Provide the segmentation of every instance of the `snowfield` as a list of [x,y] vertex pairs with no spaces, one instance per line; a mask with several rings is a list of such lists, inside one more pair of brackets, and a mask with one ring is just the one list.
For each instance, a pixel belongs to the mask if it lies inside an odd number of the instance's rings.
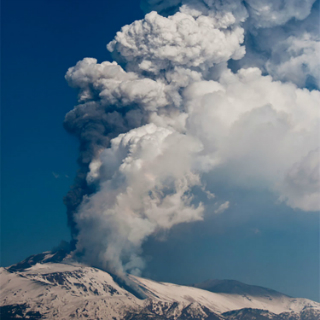
[[[142,299],[133,291],[115,281],[110,274],[98,269],[74,263],[52,263],[37,263],[33,266],[15,271],[11,268],[0,268],[1,319],[86,319],[110,319],[115,320],[128,319],[267,319],[320,319],[320,304],[307,299],[289,297],[271,290],[265,289],[266,294],[238,294],[216,293],[198,288],[158,282],[130,275],[129,280],[146,295],[146,299]],[[250,311],[254,316],[248,318]],[[302,313],[307,314],[307,316],[302,317]],[[256,314],[259,313],[260,318]]]

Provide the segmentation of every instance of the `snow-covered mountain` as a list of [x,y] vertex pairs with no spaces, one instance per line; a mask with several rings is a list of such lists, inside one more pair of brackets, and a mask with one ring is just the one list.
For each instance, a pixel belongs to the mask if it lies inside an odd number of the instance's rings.
[[168,283],[158,282],[130,275],[129,274],[127,284],[118,278],[104,271],[72,262],[67,259],[62,260],[65,256],[62,252],[48,253],[33,256],[16,265],[6,268],[0,268],[1,292],[0,308],[1,312],[0,320],[15,319],[101,319],[119,320],[168,319],[172,320],[193,319],[205,319],[209,320],[236,319],[311,320],[320,319],[320,304],[310,300],[299,298],[292,298],[278,292],[264,288],[246,285],[236,281],[224,280],[214,280],[192,286],[184,286]]

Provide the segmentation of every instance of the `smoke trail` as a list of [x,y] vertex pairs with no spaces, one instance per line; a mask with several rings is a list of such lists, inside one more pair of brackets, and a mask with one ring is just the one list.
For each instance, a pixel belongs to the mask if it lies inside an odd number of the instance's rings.
[[[107,47],[116,61],[98,63],[94,58],[85,58],[67,71],[66,78],[69,84],[79,90],[79,105],[67,114],[64,123],[67,130],[78,137],[80,142],[79,171],[74,185],[65,200],[68,210],[69,224],[76,243],[76,253],[81,254],[84,261],[107,269],[116,274],[124,272],[138,273],[145,267],[141,246],[148,236],[171,228],[175,225],[203,219],[205,204],[199,202],[193,195],[196,190],[203,192],[217,209],[212,211],[219,215],[233,204],[225,198],[223,203],[213,203],[214,195],[204,187],[203,175],[214,176],[218,172],[233,184],[247,187],[264,186],[278,193],[280,198],[290,206],[308,211],[319,210],[319,203],[315,200],[319,194],[319,176],[313,174],[318,166],[319,91],[302,88],[306,77],[314,76],[315,54],[316,36],[307,28],[313,1],[236,1],[193,0],[187,1],[143,1],[142,7],[147,11],[156,10],[146,14],[144,19],[123,27]],[[271,41],[267,31],[259,30],[279,30],[273,51],[260,58],[258,46],[250,46],[250,41],[261,42],[260,33],[266,35],[266,42]],[[293,71],[297,77],[289,75],[293,64],[299,71],[308,59],[311,68],[304,68],[304,72]],[[284,32],[291,32],[295,37],[280,45]],[[293,19],[302,21],[299,33],[290,24]],[[301,43],[301,26],[305,26],[304,37],[312,42]],[[286,48],[290,48],[282,60],[275,59]],[[250,49],[246,56],[245,44]]]

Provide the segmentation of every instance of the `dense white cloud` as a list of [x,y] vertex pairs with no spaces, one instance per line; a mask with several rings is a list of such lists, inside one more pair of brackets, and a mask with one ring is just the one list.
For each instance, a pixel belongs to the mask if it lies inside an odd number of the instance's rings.
[[200,16],[210,17],[217,28],[223,29],[229,26],[240,26],[245,28],[249,36],[254,38],[253,43],[248,49],[248,53],[240,65],[245,67],[252,66],[261,67],[277,80],[290,81],[301,87],[307,86],[319,88],[320,68],[320,61],[318,56],[319,48],[319,13],[316,7],[310,15],[315,0],[301,1],[282,0],[278,1],[266,0],[248,0],[244,1],[236,0],[217,1],[213,0],[183,0],[179,1],[167,0],[162,1],[144,0],[142,5],[148,11],[155,10],[162,13],[167,9],[175,7],[177,11],[181,12],[196,18]]
[[78,239],[78,250],[85,248],[91,248],[86,253],[86,259],[101,266],[101,252],[104,256],[102,266],[114,272],[125,271],[137,272],[142,267],[143,263],[137,256],[146,237],[157,231],[171,228],[174,224],[193,221],[202,219],[203,207],[201,203],[195,206],[191,204],[192,199],[191,188],[200,183],[199,177],[191,171],[191,167],[193,154],[201,149],[201,145],[192,137],[180,134],[175,131],[149,124],[120,135],[111,141],[111,147],[100,153],[99,159],[92,162],[99,165],[92,166],[88,177],[99,179],[100,191],[84,201],[76,218],[80,231]]
[[142,7],[147,11],[155,10],[161,13],[169,9],[176,8],[176,10],[186,10],[195,12],[197,11],[207,15],[217,15],[217,12],[230,13],[238,18],[237,21],[243,21],[250,15],[250,25],[256,28],[263,27],[263,28],[286,24],[291,18],[302,20],[306,18],[310,13],[312,6],[316,0],[247,0],[243,1],[237,0],[223,0],[225,1],[211,0],[142,0]]
[[283,25],[288,21],[293,18],[300,20],[305,19],[310,13],[313,3],[317,0],[245,0],[249,13],[250,17],[253,21],[254,27],[270,27],[278,25]]
[[[219,199],[204,186],[203,178],[213,178],[219,173],[231,186],[243,188],[262,188],[271,190],[291,207],[307,211],[319,210],[319,180],[318,169],[319,163],[319,147],[320,91],[302,88],[309,76],[317,77],[318,63],[315,59],[319,41],[311,32],[293,32],[291,37],[286,36],[291,29],[278,26],[292,19],[303,19],[309,14],[313,1],[244,1],[222,1],[207,0],[159,1],[151,0],[144,2],[152,9],[174,13],[166,17],[154,12],[147,14],[144,19],[123,27],[108,47],[117,61],[97,63],[96,59],[86,58],[68,70],[66,78],[71,86],[78,88],[80,104],[67,114],[65,124],[67,129],[79,137],[82,166],[71,194],[73,210],[71,215],[77,229],[77,252],[87,261],[119,273],[124,271],[137,272],[144,267],[141,249],[143,243],[149,236],[171,228],[176,224],[201,220],[205,207],[193,194],[203,192],[212,206],[212,212],[222,213],[230,207],[229,199]],[[242,58],[245,53],[243,44],[245,30],[255,35],[258,44],[271,45],[273,30],[277,30],[273,47],[268,51],[270,56],[259,58],[259,49],[239,62],[240,69],[235,72],[228,68],[229,60]],[[259,59],[263,70],[253,67]],[[263,75],[267,70],[271,75]]]
[[320,149],[316,149],[311,151],[299,161],[293,164],[286,174],[284,180],[280,186],[282,194],[282,200],[286,201],[289,206],[307,211],[319,211],[320,209]]
[[320,39],[319,35],[313,35],[309,33],[304,33],[298,36],[291,36],[276,44],[272,49],[271,58],[267,61],[266,66],[267,71],[276,79],[283,81],[289,81],[295,83],[300,87],[304,87],[309,84],[309,82],[319,88],[320,86],[320,61],[319,57],[320,47]]
[[266,186],[273,189],[286,172],[302,155],[317,147],[319,142],[318,131],[320,120],[319,107],[320,95],[318,91],[309,91],[305,89],[298,89],[294,85],[273,81],[270,76],[262,76],[259,69],[241,69],[236,75],[228,70],[223,73],[219,82],[209,81],[195,83],[186,88],[184,94],[188,107],[187,132],[198,138],[205,147],[197,159],[198,169],[214,174],[216,170],[223,170],[227,179],[236,185],[245,186]]
[[320,69],[319,48],[320,39],[318,30],[320,26],[319,15],[319,10],[317,6],[310,15],[303,21],[298,21],[291,20],[286,25],[269,28],[259,29],[251,32],[247,31],[245,43],[247,53],[243,59],[237,63],[239,67],[248,67],[257,66],[277,80],[292,82],[301,88],[305,87],[312,88],[319,88]]
[[75,87],[80,88],[79,101],[95,100],[97,93],[103,105],[114,105],[121,107],[136,103],[148,110],[152,110],[160,106],[165,106],[167,102],[165,95],[163,84],[147,78],[140,78],[134,73],[130,72],[126,72],[115,62],[103,62],[99,65],[96,59],[90,58],[86,58],[77,63],[75,67],[69,68],[66,78],[70,85]]
[[239,59],[244,55],[245,51],[241,44],[244,38],[243,29],[239,27],[235,27],[230,30],[218,29],[215,19],[205,16],[200,16],[195,19],[190,15],[183,13],[178,13],[167,18],[160,15],[155,12],[151,12],[145,16],[144,20],[136,21],[130,25],[124,26],[120,32],[118,32],[114,40],[108,44],[108,48],[119,61],[123,61],[127,63],[127,68],[140,73],[145,71],[157,75],[162,71],[175,67],[198,68],[203,69],[230,59]]

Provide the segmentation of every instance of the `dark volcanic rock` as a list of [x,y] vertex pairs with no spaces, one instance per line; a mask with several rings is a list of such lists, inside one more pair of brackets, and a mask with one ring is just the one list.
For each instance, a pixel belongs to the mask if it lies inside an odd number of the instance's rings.
[[243,308],[245,309],[236,310],[228,312],[222,314],[226,320],[320,320],[320,314],[319,310],[316,310],[312,308],[306,308],[299,313],[291,312],[286,312],[279,314],[275,314],[266,310],[247,308]]
[[245,309],[236,310],[228,312],[226,312],[222,314],[225,318],[225,319],[232,320],[254,320],[252,319],[259,320],[267,320],[274,319],[277,315],[266,310],[247,308],[243,308]]
[[[218,314],[214,313],[207,308],[198,304],[194,304],[192,303],[185,307],[181,311],[179,303],[165,303],[161,302],[155,303],[151,301],[145,308],[144,308],[138,312],[132,311],[126,315],[125,320],[144,320],[148,319],[157,320],[174,320],[172,319],[181,320],[224,320],[225,318]],[[176,314],[178,317],[174,318]]]
[[18,263],[8,268],[7,271],[12,272],[22,271],[38,263],[58,263],[62,261],[67,255],[70,252],[63,250],[59,250],[53,253],[51,252],[46,252],[34,255],[33,255]]
[[21,304],[19,305],[9,305],[0,307],[0,319],[3,320],[22,319],[37,320],[42,318],[41,314],[38,312],[27,311],[28,305],[26,304]]

